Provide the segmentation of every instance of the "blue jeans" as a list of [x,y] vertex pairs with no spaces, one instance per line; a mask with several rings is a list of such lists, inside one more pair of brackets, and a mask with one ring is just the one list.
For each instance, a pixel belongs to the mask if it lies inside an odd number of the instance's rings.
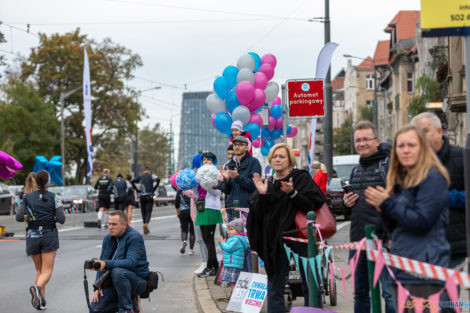
[[100,295],[98,302],[94,302],[90,304],[91,307],[89,311],[90,313],[97,312],[101,313],[130,312],[137,312],[137,304],[135,300],[136,296],[144,292],[146,288],[146,281],[135,274],[135,273],[123,268],[114,268],[111,272],[113,287],[103,288],[103,296]]
[[[365,252],[362,251],[359,258],[355,273],[355,285],[354,308],[354,313],[369,313],[371,310],[371,304],[369,292],[369,283],[367,263],[367,258]],[[382,286],[382,297],[385,301],[385,313],[395,313],[392,294],[391,285],[392,280],[387,270],[384,268],[379,279]],[[357,250],[350,250],[349,259],[353,257]]]
[[[268,302],[268,313],[285,313],[284,289],[286,284],[286,279],[289,262],[283,247],[280,257],[281,263],[277,276],[273,277],[268,277],[268,292],[267,296]],[[294,252],[300,256],[307,256],[307,244],[291,241],[285,242],[292,250]],[[299,270],[302,280],[302,290],[304,298],[304,306],[308,307],[308,286],[305,278],[305,274],[301,265]],[[319,292],[319,298],[321,298],[321,294]],[[321,301],[319,301],[320,305]]]

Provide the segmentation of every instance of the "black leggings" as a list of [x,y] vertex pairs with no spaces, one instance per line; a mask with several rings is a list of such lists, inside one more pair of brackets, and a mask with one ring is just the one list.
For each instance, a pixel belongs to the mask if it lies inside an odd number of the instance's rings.
[[214,268],[218,269],[219,266],[218,263],[216,255],[216,251],[214,239],[214,235],[216,227],[216,225],[200,225],[203,240],[207,248],[208,252],[207,268]]
[[188,232],[189,230],[190,238],[189,242],[190,244],[190,249],[193,249],[195,241],[194,225],[190,215],[190,209],[180,210],[179,218],[181,226],[181,235],[182,241],[186,241],[188,238]]
[[144,224],[149,224],[151,218],[153,207],[153,203],[154,201],[152,196],[141,196],[140,201],[142,218]]

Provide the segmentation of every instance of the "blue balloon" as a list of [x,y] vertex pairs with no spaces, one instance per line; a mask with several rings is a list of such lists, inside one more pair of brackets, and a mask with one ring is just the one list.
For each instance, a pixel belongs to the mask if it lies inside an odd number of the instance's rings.
[[225,77],[228,83],[230,89],[231,89],[235,86],[237,82],[236,79],[239,71],[238,68],[232,65],[228,65],[224,70],[222,75]]
[[250,54],[253,58],[255,62],[255,67],[253,71],[255,73],[256,73],[261,65],[261,60],[260,56],[256,53],[252,52],[247,53]]
[[292,129],[290,125],[287,125],[286,128],[286,135],[289,135],[290,134]]
[[213,86],[216,93],[219,97],[223,99],[227,98],[231,88],[230,89],[229,83],[225,77],[221,76],[218,76],[214,82]]
[[274,118],[278,118],[282,116],[282,109],[281,105],[275,105],[271,107],[270,112],[271,116]]
[[274,130],[270,132],[270,135],[271,139],[275,140],[279,138],[282,134],[282,130]]
[[265,145],[264,144],[261,148],[261,154],[264,156],[268,156],[270,149],[270,147],[268,147]]
[[232,114],[233,110],[240,105],[241,105],[239,101],[236,96],[236,92],[231,90],[225,102],[227,110]]
[[248,131],[250,133],[252,140],[253,140],[259,137],[261,131],[258,125],[254,123],[249,123],[245,125],[243,129],[246,131]]
[[261,130],[261,138],[264,140],[268,138],[270,134],[268,133],[270,133],[266,126],[263,126]]
[[252,112],[253,113],[257,113],[261,112],[263,107],[260,107],[259,109]]
[[231,128],[232,120],[229,114],[224,112],[220,112],[219,114],[218,112],[214,118],[214,124],[217,130],[223,133],[228,135],[231,134]]
[[266,140],[265,141],[264,147],[265,146],[267,146],[269,149],[275,145],[274,141],[270,139]]

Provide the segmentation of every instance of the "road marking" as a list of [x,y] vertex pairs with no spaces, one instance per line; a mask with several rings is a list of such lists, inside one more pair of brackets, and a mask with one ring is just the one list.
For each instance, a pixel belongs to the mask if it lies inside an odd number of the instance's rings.
[[85,227],[73,227],[69,228],[59,229],[58,232],[63,232],[82,229]]
[[[170,216],[155,217],[150,219],[153,220],[158,220],[172,218],[176,217],[176,215],[168,215]],[[138,222],[138,223],[144,221],[141,219],[133,219],[131,222],[131,223]]]
[[338,231],[344,227],[350,224],[350,221],[346,221],[348,222],[344,222],[338,225],[340,226],[337,227],[337,231]]

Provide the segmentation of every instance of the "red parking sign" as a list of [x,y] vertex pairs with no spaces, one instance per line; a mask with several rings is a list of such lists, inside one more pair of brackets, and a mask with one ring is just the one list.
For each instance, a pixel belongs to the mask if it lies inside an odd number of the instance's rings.
[[323,80],[308,79],[306,80],[287,80],[287,102],[289,109],[289,117],[301,117],[320,116],[324,116],[324,105],[323,84]]

